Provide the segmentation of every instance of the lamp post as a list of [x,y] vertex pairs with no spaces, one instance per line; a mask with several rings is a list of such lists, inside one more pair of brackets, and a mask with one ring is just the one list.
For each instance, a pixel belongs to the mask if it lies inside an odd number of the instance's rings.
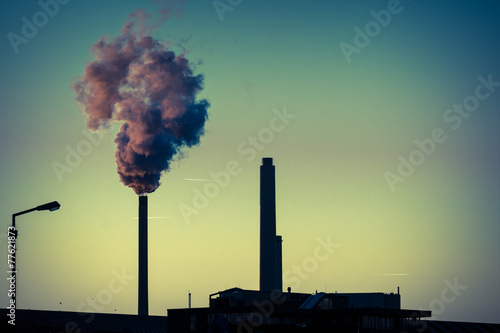
[[[17,216],[32,212],[33,211],[42,211],[46,210],[53,211],[60,209],[60,204],[56,201],[54,201],[49,203],[37,206],[37,207],[16,213],[12,215],[12,226],[8,228],[9,250],[8,263],[10,270],[11,274],[11,278],[9,278],[11,285],[11,287],[9,291],[9,295],[12,295],[10,303],[13,306],[14,312],[17,306],[16,302],[17,300],[17,290],[16,283],[17,277],[16,264],[17,260],[15,254],[17,250],[16,245],[16,241],[18,234],[18,232],[15,227],[15,219]],[[14,289],[12,292],[12,283],[14,285]]]

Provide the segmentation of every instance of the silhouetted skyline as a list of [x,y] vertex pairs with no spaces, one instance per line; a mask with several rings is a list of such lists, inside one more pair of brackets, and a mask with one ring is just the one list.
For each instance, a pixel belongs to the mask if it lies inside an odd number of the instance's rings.
[[[44,0],[42,4],[57,4],[46,10],[38,1],[8,2],[0,13],[3,33],[2,62],[2,120],[0,124],[2,161],[0,210],[5,214],[0,232],[0,248],[7,251],[5,235],[11,214],[55,199],[65,207],[55,214],[29,214],[18,219],[20,308],[71,311],[137,313],[137,196],[121,182],[117,172],[115,139],[122,123],[113,123],[94,134],[85,129],[85,116],[75,103],[71,85],[95,59],[89,49],[104,35],[109,43],[122,33],[123,24],[138,7],[155,13],[153,38],[164,48],[188,59],[193,78],[203,74],[203,87],[194,100],[210,102],[203,140],[172,160],[159,188],[149,198],[149,252],[149,313],[163,316],[166,309],[187,307],[190,290],[194,307],[208,306],[208,294],[234,287],[255,290],[259,289],[259,168],[263,157],[272,156],[276,165],[278,235],[283,237],[283,287],[300,293],[394,291],[400,285],[403,308],[432,309],[436,319],[498,323],[497,300],[500,296],[498,257],[500,165],[498,118],[500,70],[498,42],[500,6],[496,1],[485,0],[462,2],[437,1],[335,2],[293,2],[243,1],[227,10],[215,9],[213,2],[173,1],[176,9],[163,16],[157,2],[142,0],[69,2]],[[6,284],[0,284],[0,306],[7,304]],[[0,266],[5,267],[7,256],[1,255]],[[13,47],[14,33],[21,42]]]

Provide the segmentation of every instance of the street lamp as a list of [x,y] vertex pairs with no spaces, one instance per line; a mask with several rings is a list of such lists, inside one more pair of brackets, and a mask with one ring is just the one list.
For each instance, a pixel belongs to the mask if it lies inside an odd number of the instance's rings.
[[37,211],[41,211],[45,210],[54,211],[60,209],[60,204],[56,201],[55,201],[42,205],[40,205],[34,208],[19,212],[12,215],[12,227],[16,228],[15,227],[15,217],[21,215],[37,210]]
[[[12,226],[8,228],[9,250],[8,263],[11,273],[11,278],[7,279],[10,280],[11,287],[9,290],[9,295],[12,295],[10,303],[13,307],[15,313],[16,306],[17,294],[16,282],[17,278],[16,264],[17,258],[16,260],[15,254],[17,250],[16,245],[16,241],[18,234],[18,232],[15,227],[15,220],[16,216],[22,215],[34,211],[42,211],[46,210],[53,211],[60,209],[60,204],[56,201],[54,201],[49,203],[37,206],[37,207],[16,213],[12,215]],[[12,285],[14,285],[14,290],[12,290]]]

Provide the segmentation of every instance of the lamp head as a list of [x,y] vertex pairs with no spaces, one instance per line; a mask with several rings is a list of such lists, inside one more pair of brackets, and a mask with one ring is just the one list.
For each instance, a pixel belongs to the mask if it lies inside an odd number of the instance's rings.
[[59,209],[61,205],[56,201],[55,201],[42,205],[36,207],[36,210],[40,211],[45,210],[54,211]]

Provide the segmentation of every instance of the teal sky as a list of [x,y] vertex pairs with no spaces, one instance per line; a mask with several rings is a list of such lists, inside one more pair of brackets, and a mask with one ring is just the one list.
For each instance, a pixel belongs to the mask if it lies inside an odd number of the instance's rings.
[[[182,12],[163,23],[152,35],[180,53],[184,50],[198,73],[205,75],[205,88],[198,97],[210,100],[209,117],[201,144],[187,151],[162,178],[162,186],[149,196],[149,258],[150,314],[164,315],[167,308],[186,307],[189,290],[193,295],[193,306],[208,306],[208,294],[232,287],[258,289],[259,211],[259,165],[262,157],[273,156],[277,174],[277,230],[283,237],[284,288],[293,283],[295,292],[391,292],[401,288],[403,309],[432,309],[436,319],[500,323],[497,304],[499,297],[500,175],[499,125],[500,83],[500,3],[492,0],[449,1],[401,0],[385,27],[376,22],[371,11],[387,10],[394,1],[357,1],[339,4],[328,1],[254,1],[243,1],[220,18],[211,1],[178,1]],[[30,21],[42,9],[36,0],[0,4],[1,50],[0,128],[1,170],[0,277],[6,282],[7,246],[5,235],[13,213],[57,199],[62,206],[58,212],[35,212],[18,218],[19,308],[76,311],[90,298],[104,295],[115,272],[137,275],[137,198],[133,191],[121,183],[116,172],[114,139],[120,124],[112,124],[99,140],[86,144],[85,117],[74,100],[71,81],[82,74],[86,62],[92,60],[90,48],[102,35],[117,36],[131,11],[143,7],[156,12],[160,5],[144,0],[110,1],[68,1],[16,52],[8,37],[10,32],[22,36],[23,16]],[[137,279],[131,281],[99,306],[101,312],[137,313]],[[312,258],[319,239],[329,238],[339,246],[296,284],[293,269]],[[225,170],[231,160],[240,166],[223,189],[208,179]],[[451,303],[442,301],[443,290],[456,279],[464,288]],[[369,31],[369,45],[356,45],[356,26],[364,32],[367,25],[379,29]],[[411,175],[399,176],[401,158],[417,163]],[[68,166],[68,151],[89,148],[88,153]],[[462,116],[452,110],[455,104],[479,102]],[[0,284],[0,307],[8,305],[7,283]],[[218,192],[200,205],[199,193],[215,187]],[[446,141],[429,144],[434,129],[440,129]],[[347,58],[340,47],[346,43],[358,49]],[[427,143],[428,155],[420,152],[415,140]],[[291,117],[284,123],[272,119],[285,112]],[[284,125],[268,137],[270,124]],[[68,172],[56,172],[53,165],[66,165]],[[252,136],[258,139],[258,148],[251,148]]]

